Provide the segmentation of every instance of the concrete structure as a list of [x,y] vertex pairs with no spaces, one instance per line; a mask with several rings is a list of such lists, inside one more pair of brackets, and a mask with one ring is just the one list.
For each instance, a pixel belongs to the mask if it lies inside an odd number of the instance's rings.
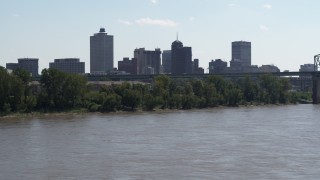
[[192,74],[204,74],[204,69],[200,67],[199,66],[199,59],[194,59],[194,61],[192,61]]
[[155,49],[155,51],[148,51],[144,49],[146,48],[138,48],[140,49],[135,49],[134,54],[134,58],[136,58],[137,62],[137,74],[160,74],[161,64],[161,50],[159,49]]
[[128,58],[123,58],[123,60],[122,61],[118,61],[118,70],[121,71],[125,71],[125,72],[130,74],[137,75],[137,60],[136,58],[132,58],[131,60]]
[[171,72],[171,68],[172,58],[171,50],[164,50],[162,54],[162,61],[163,73],[168,74],[172,73]]
[[34,58],[19,58],[18,61],[18,63],[6,63],[6,69],[14,70],[18,68],[20,68],[28,72],[34,77],[39,76],[38,69],[39,69],[38,64],[38,60],[40,59]]
[[18,68],[19,67],[18,63],[6,63],[6,69],[14,71],[12,70],[14,70]]
[[261,65],[263,66],[259,67],[260,71],[266,73],[276,72],[280,72],[280,70],[277,66],[273,65]]
[[314,57],[314,71],[319,71],[320,67],[320,54],[316,55]]
[[314,74],[313,74],[312,78],[313,82],[313,104],[319,104],[320,102],[320,76],[319,72]]
[[37,76],[39,75],[38,70],[39,68],[38,63],[39,59],[35,58],[22,58],[18,59],[18,64],[19,68],[21,68],[31,73],[32,76]]
[[303,64],[305,65],[301,65],[299,71],[300,72],[310,72],[314,71],[315,67],[315,65],[313,64]]
[[237,42],[232,42],[232,60],[238,60],[241,64],[243,66],[251,66],[251,42],[239,41],[235,41]]
[[76,58],[66,58],[62,59],[55,59],[54,62],[49,63],[49,68],[53,68],[66,73],[79,74],[84,74],[85,72],[85,62],[80,62],[80,59]]
[[173,74],[191,74],[192,72],[192,48],[190,47],[183,47],[183,43],[178,40],[177,40],[173,42],[171,48],[172,57],[171,72]]
[[224,73],[227,67],[227,62],[223,61],[220,59],[216,59],[215,61],[213,60],[212,59],[210,63],[209,61],[209,74],[218,73]]
[[97,33],[90,37],[90,73],[93,74],[104,74],[109,72],[113,70],[114,64],[114,45],[113,36],[109,35],[106,33],[104,28],[101,28],[99,33]]
[[[246,66],[242,67],[242,72],[247,73],[257,73],[261,72],[260,68],[256,65],[252,65],[250,66]],[[279,72],[281,71],[276,71]]]

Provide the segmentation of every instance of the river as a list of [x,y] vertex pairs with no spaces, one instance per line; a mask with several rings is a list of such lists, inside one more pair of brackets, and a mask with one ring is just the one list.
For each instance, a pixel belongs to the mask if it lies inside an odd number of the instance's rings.
[[20,118],[0,119],[0,179],[9,180],[38,180],[65,179],[69,180],[88,179],[118,179],[122,180],[137,179],[227,179],[243,180],[254,179],[320,179],[320,106],[310,105],[289,105],[287,106],[271,106],[209,109],[185,111],[143,113],[64,115],[45,116],[29,118]]

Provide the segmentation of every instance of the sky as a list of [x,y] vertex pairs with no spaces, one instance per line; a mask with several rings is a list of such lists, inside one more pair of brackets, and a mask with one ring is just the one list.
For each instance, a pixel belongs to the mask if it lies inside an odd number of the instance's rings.
[[166,50],[171,49],[171,44],[177,37],[177,32],[184,46],[192,47],[193,58],[199,58],[200,66],[207,70],[209,61],[213,59],[223,59],[229,63],[231,59],[231,42],[243,40],[252,42],[252,64],[257,66],[272,64],[277,66],[282,70],[298,71],[301,64],[313,63],[313,56],[320,53],[320,0],[314,0],[169,0],[25,0],[0,0],[0,67],[10,62],[17,62],[17,58],[39,58],[39,72],[44,68],[48,68],[50,62],[57,58],[77,58],[86,63],[86,73],[90,68],[90,36],[98,32],[101,27],[105,28],[107,33],[114,36],[114,63],[117,68],[117,62],[125,57],[133,57],[134,48],[145,48],[150,51],[159,48]]

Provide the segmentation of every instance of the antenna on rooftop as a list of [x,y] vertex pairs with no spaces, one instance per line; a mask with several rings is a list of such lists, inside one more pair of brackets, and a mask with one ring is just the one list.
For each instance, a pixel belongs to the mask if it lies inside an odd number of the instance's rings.
[[177,31],[177,41],[179,40],[178,36],[179,38],[178,34],[179,35]]

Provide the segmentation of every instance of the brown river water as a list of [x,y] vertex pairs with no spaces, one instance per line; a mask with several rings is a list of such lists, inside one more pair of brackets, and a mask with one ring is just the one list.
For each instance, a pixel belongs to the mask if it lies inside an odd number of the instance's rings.
[[74,180],[109,179],[113,180],[148,179],[219,179],[223,180],[274,179],[320,179],[320,106],[310,105],[289,105],[287,106],[272,106],[229,108],[167,112],[152,112],[116,114],[94,114],[55,116],[50,115],[39,117],[0,119],[0,180],[52,180],[59,179]]

